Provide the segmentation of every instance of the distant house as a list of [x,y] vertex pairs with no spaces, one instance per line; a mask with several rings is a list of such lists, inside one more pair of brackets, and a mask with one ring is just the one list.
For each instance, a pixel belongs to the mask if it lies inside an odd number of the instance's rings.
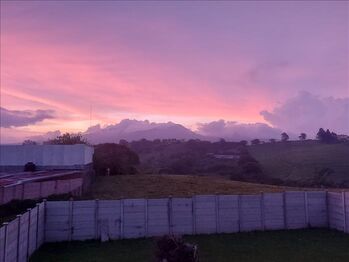
[[208,153],[207,155],[214,158],[219,159],[238,159],[240,158],[240,154],[239,150],[234,149],[230,149],[221,152],[213,153]]

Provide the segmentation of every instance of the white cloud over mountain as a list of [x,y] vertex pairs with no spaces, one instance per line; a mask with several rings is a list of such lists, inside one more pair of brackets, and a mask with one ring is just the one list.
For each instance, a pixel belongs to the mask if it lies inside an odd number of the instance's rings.
[[336,98],[330,97],[322,98],[306,92],[300,92],[297,96],[288,100],[284,103],[276,107],[271,111],[263,111],[260,113],[264,118],[268,122],[274,127],[293,132],[304,132],[309,133],[310,136],[314,136],[320,127],[327,129],[328,128],[334,132],[349,134],[349,98]]

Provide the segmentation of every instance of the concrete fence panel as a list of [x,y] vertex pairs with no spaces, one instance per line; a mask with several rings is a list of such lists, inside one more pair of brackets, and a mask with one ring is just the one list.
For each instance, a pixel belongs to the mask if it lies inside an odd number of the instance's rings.
[[31,183],[26,183],[23,185],[24,187],[23,199],[36,199],[40,198],[40,190],[41,186],[39,185],[42,183],[38,182],[35,182]]
[[1,227],[0,228],[0,261],[4,261],[5,256],[6,244],[6,236],[5,238],[6,234],[7,226],[6,224]]
[[345,232],[348,233],[349,233],[349,192],[345,192],[344,194],[345,204],[344,202],[345,206],[344,204],[345,210],[345,222],[346,228]]
[[304,192],[294,192],[290,191],[292,192],[285,192],[285,203],[286,225],[286,229],[294,229],[305,228],[307,227],[306,216],[306,201],[305,197],[306,193]]
[[217,232],[217,217],[218,213],[216,203],[216,195],[199,195],[193,197],[193,201],[195,230],[194,234],[211,234]]
[[264,229],[269,230],[277,230],[284,229],[285,227],[284,201],[284,194],[282,193],[265,193],[262,195],[263,221]]
[[167,234],[171,233],[170,232],[170,216],[169,203],[169,199],[148,199],[147,202],[147,219],[146,217],[147,225],[147,236],[159,236]]
[[56,181],[43,181],[45,182],[41,182],[41,186],[40,197],[44,198],[49,196],[56,193],[55,192]]
[[123,202],[123,238],[137,238],[146,236],[146,218],[147,214],[146,205],[146,199],[124,199]]
[[329,211],[328,215],[329,219],[329,224],[330,228],[336,229],[342,231],[344,231],[344,222],[345,224],[343,209],[343,203],[342,194],[340,193],[329,192],[328,195],[328,205]]
[[193,222],[193,211],[192,198],[172,198],[171,205],[171,223],[171,232],[174,234],[193,234],[194,232],[194,228],[195,226]]
[[41,204],[37,204],[38,212],[38,217],[37,215],[38,220],[37,227],[38,225],[37,232],[37,248],[41,246],[44,242],[45,232],[45,205],[46,201],[44,202],[39,203]]
[[48,242],[67,241],[71,239],[72,228],[71,221],[71,201],[46,201],[46,213],[45,236],[45,241]]
[[2,202],[3,204],[6,203],[10,202],[11,200],[15,199],[15,187],[11,186],[13,187],[4,187],[3,190],[3,198]]
[[98,229],[99,235],[102,241],[111,239],[112,240],[121,239],[121,231],[122,223],[121,218],[122,208],[120,200],[100,200],[98,203]]
[[80,240],[95,239],[97,230],[97,218],[96,214],[98,206],[97,207],[98,201],[92,200],[88,200],[84,201],[71,201],[72,203],[72,240]]
[[18,184],[20,185],[15,185],[14,188],[15,193],[14,194],[14,199],[23,199],[24,195],[24,184]]
[[17,218],[7,224],[6,236],[5,255],[5,262],[16,262],[18,253],[17,253],[18,233],[18,229],[19,219]]
[[218,214],[218,221],[217,232],[220,233],[229,233],[238,232],[239,230],[239,196],[233,195],[220,195],[219,194],[217,203],[218,207],[217,206]]
[[35,207],[29,211],[29,220],[30,220],[29,224],[28,249],[28,254],[29,256],[33,254],[37,247],[37,239],[38,221],[38,207]]
[[326,192],[322,192],[320,191],[318,192],[307,192],[307,197],[308,221],[307,221],[309,226],[312,227],[326,227],[328,223],[327,214],[327,202],[326,204],[327,199]]
[[248,231],[261,230],[263,229],[262,220],[262,200],[261,195],[241,195],[240,198],[240,211],[239,209],[240,217],[240,231]]
[[29,225],[29,212],[27,212],[25,213],[19,217],[19,228],[18,247],[18,261],[27,261],[28,255],[28,245]]

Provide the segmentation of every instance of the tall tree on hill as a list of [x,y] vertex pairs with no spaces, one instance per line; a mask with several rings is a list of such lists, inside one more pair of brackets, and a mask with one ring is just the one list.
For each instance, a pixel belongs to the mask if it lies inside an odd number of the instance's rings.
[[317,134],[317,139],[324,143],[334,143],[338,141],[337,133],[331,132],[328,128],[325,132],[323,128],[320,128]]
[[22,144],[23,145],[37,145],[37,142],[32,140],[24,140]]
[[82,134],[78,133],[76,134],[70,133],[66,133],[64,134],[56,137],[56,138],[45,141],[44,144],[61,145],[65,145],[82,144],[87,144],[87,140],[82,137]]
[[281,141],[288,141],[289,139],[289,137],[287,133],[285,132],[284,131],[281,135]]
[[305,133],[302,133],[299,135],[299,139],[302,141],[306,140],[307,135]]

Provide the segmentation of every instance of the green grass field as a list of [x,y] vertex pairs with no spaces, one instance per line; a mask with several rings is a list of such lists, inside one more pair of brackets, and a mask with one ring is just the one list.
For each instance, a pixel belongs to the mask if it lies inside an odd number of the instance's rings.
[[315,180],[316,181],[320,171],[326,168],[332,169],[333,173],[329,174],[325,181],[333,182],[340,185],[344,182],[349,184],[349,143],[331,144],[322,144],[316,141],[307,141],[305,142],[267,143],[265,144],[250,146],[248,148],[253,157],[257,159],[261,163],[264,173],[268,176],[281,179],[285,181],[294,181],[305,182]]
[[[199,252],[200,262],[232,262],[237,261],[241,262],[266,261],[270,262],[277,261],[306,262],[315,261],[319,262],[332,261],[349,261],[349,235],[340,232],[315,229],[317,230],[302,230],[259,232],[213,235],[189,236],[185,237],[186,241],[197,244],[199,248]],[[70,242],[46,244],[35,253],[30,260],[32,262],[71,262],[81,261],[88,262],[104,262],[108,261],[129,262],[153,262],[155,245],[154,240],[150,239],[140,239],[136,240],[124,240],[101,243],[96,241],[78,242]]]

